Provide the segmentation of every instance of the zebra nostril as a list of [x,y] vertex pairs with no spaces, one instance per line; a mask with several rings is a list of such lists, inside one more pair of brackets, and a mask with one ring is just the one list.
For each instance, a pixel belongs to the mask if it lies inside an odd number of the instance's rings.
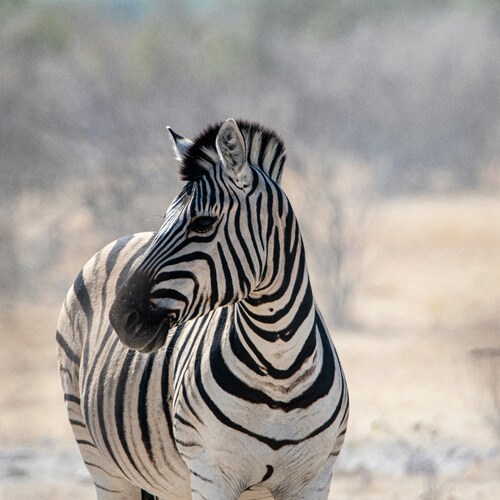
[[141,323],[140,320],[140,316],[138,312],[134,309],[129,312],[129,313],[126,319],[125,325],[125,329],[129,331],[133,331],[136,330]]

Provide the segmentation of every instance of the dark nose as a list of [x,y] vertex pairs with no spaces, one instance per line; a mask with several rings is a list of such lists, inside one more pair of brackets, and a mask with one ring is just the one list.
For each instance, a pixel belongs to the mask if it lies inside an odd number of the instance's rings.
[[131,332],[137,330],[141,325],[140,315],[136,309],[132,309],[127,313],[126,311],[124,314],[125,325],[125,329]]
[[148,276],[143,273],[135,272],[120,286],[114,301],[110,309],[109,316],[110,321],[114,329],[122,341],[127,345],[135,344],[135,337],[139,343],[142,341],[141,337],[145,334],[144,327],[147,321],[152,305],[149,300],[151,285],[151,281]]
[[136,271],[122,284],[110,309],[109,316],[110,322],[121,341],[126,346],[144,353],[155,351],[164,345],[169,330],[177,319],[178,315],[177,311],[159,308],[151,302],[151,293],[152,281],[149,276]]

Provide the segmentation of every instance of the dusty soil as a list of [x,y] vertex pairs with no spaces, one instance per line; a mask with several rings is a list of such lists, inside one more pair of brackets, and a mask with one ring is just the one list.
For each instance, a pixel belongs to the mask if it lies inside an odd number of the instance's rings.
[[[331,491],[331,499],[496,499],[500,490],[500,457],[499,358],[490,350],[500,348],[500,198],[467,195],[443,199],[429,198],[394,200],[381,205],[375,217],[367,267],[355,308],[356,328],[332,333],[348,378],[351,400],[351,418],[345,447],[338,462]],[[47,300],[45,304],[13,304],[1,307],[0,316],[0,498],[33,499],[95,499],[91,483],[81,462],[66,417],[56,368],[54,332],[61,296],[58,301]],[[68,271],[68,286],[75,273],[75,268]]]

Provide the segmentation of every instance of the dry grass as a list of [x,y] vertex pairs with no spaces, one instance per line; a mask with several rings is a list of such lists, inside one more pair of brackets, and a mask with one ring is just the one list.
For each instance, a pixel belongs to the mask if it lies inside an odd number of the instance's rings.
[[379,222],[373,228],[375,245],[369,257],[371,261],[358,306],[358,317],[371,328],[380,327],[393,329],[460,330],[494,330],[500,325],[500,309],[498,305],[500,297],[500,205],[497,197],[456,196],[443,199],[429,198],[392,201],[380,207],[380,215],[374,219]]
[[[485,418],[489,387],[474,373],[469,354],[472,349],[499,348],[500,341],[500,199],[473,195],[389,201],[378,208],[363,286],[355,305],[359,330],[352,332],[332,332],[349,382],[352,405],[350,426],[346,443],[354,451],[367,443],[399,441],[421,450],[448,443],[481,451],[498,444],[494,429]],[[74,447],[62,399],[56,367],[54,333],[59,305],[18,304],[15,309],[1,312],[0,378],[0,442],[2,446],[36,445],[47,441],[62,447]],[[500,465],[495,462],[478,462],[457,473],[441,473],[439,464],[436,472],[397,476],[365,470],[341,474],[334,483],[332,498],[387,499],[394,498],[493,499],[500,489]],[[65,493],[81,490],[83,496],[70,494],[75,498],[91,498],[89,486],[62,485],[58,491],[53,483],[39,486],[46,494],[34,497],[29,485],[0,484],[0,497],[10,496],[16,487],[19,498],[62,498]]]
[[0,315],[1,336],[0,363],[0,375],[2,382],[0,386],[0,443],[4,446],[24,445],[35,442],[46,441],[56,441],[62,443],[68,443],[73,439],[71,431],[67,422],[58,373],[56,358],[55,329],[58,315],[58,306],[52,305],[47,306],[20,304],[16,308]]

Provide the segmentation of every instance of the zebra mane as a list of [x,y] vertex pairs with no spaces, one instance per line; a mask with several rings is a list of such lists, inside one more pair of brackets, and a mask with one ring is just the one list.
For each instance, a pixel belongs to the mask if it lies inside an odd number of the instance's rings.
[[[235,120],[244,138],[247,152],[247,161],[253,166],[261,169],[275,182],[279,183],[284,162],[286,158],[284,144],[275,132],[258,124],[241,120]],[[193,143],[183,156],[179,172],[182,180],[189,181],[194,181],[199,179],[220,162],[215,143],[218,132],[223,122],[220,122],[209,127],[194,139]]]

